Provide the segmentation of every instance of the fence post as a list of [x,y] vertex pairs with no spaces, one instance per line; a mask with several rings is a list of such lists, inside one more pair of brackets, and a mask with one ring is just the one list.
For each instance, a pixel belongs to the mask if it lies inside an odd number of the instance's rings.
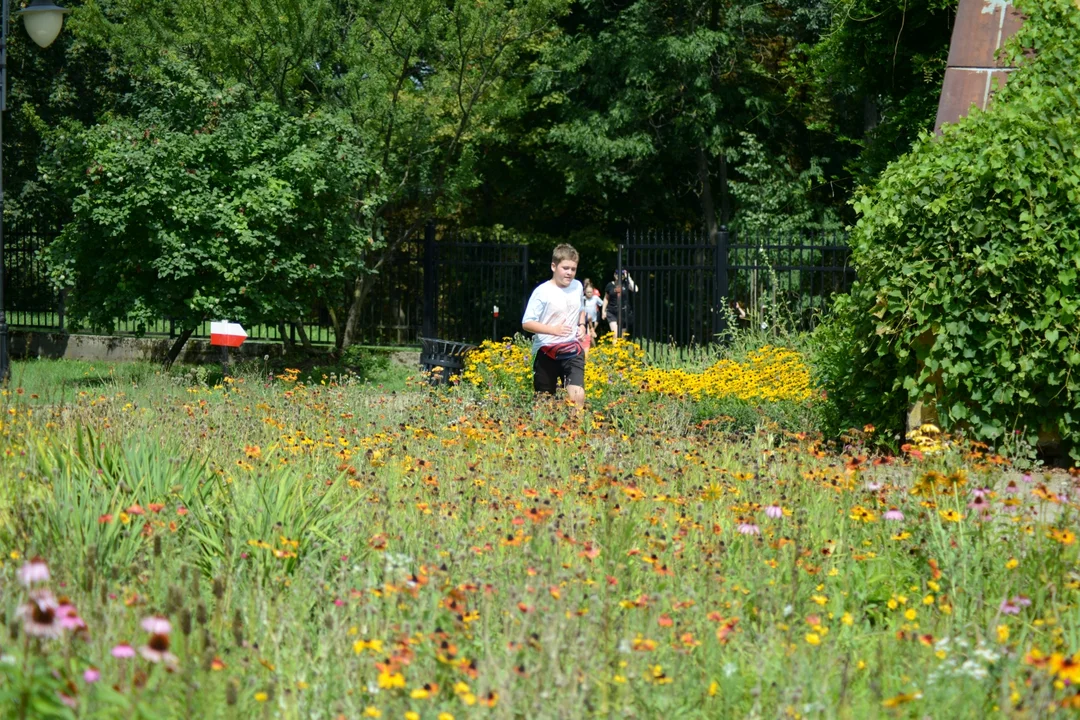
[[66,288],[61,288],[58,293],[57,316],[58,333],[65,333],[65,310]]
[[438,284],[436,274],[437,270],[435,238],[435,226],[433,221],[429,220],[425,226],[424,237],[423,276],[423,297],[422,336],[428,338],[435,338],[437,331],[436,327],[437,297]]
[[623,254],[624,244],[618,244],[618,253],[616,279],[620,292],[618,296],[619,300],[617,319],[617,328],[616,339],[621,339],[624,333],[624,328],[623,309],[629,299],[627,294],[628,288],[622,287],[623,279],[625,270],[624,265]]
[[714,304],[714,335],[718,337],[726,330],[727,314],[727,304],[730,300],[729,295],[728,256],[729,232],[726,225],[721,225],[719,229],[714,247],[714,255],[715,277],[714,285],[716,297]]

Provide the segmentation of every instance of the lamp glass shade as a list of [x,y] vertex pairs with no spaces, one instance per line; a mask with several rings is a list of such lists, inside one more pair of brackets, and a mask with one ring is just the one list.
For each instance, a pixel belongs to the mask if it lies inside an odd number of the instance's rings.
[[43,48],[50,46],[59,34],[62,28],[64,10],[59,9],[22,13],[24,25],[27,32],[36,44]]

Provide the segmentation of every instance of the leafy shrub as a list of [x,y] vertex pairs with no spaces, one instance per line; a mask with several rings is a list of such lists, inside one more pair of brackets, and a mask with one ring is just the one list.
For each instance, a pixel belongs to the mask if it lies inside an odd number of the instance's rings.
[[817,334],[822,348],[816,365],[834,406],[833,421],[849,426],[869,421],[894,430],[899,424],[903,405],[932,393],[944,425],[967,428],[980,438],[996,441],[1015,429],[1034,442],[1040,431],[1068,436],[1080,430],[1080,377],[1079,273],[1080,267],[1080,127],[1075,122],[1080,106],[1077,78],[1080,67],[1080,15],[1068,0],[1034,0],[1024,5],[1030,16],[1011,51],[1019,58],[1020,48],[1033,49],[987,112],[975,112],[937,138],[925,134],[911,153],[892,164],[872,189],[854,203],[860,217],[852,235],[853,257],[860,277],[848,299],[840,302],[830,322]]

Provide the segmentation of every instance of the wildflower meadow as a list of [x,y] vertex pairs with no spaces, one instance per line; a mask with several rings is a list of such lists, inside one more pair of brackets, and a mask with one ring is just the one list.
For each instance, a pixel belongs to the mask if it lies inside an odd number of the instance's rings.
[[20,363],[0,403],[0,583],[0,716],[18,718],[512,718],[1041,717],[1080,709],[1080,631],[1076,479],[927,425],[893,445],[865,426],[829,442],[811,429],[822,398],[806,358],[795,349],[763,346],[723,359],[658,363],[631,343],[602,344],[590,353],[586,409],[530,397],[527,350],[508,340],[482,346],[453,387],[432,387],[418,374],[394,392],[349,376],[245,366],[221,382],[147,366],[88,367],[60,384],[35,362]]

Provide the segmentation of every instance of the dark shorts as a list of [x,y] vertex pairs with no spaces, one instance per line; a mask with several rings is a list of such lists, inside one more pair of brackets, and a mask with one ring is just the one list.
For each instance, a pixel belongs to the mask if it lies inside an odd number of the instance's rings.
[[535,356],[533,368],[534,372],[534,392],[543,393],[555,394],[557,383],[561,378],[564,389],[568,385],[584,387],[585,361],[585,353],[583,352],[565,360],[556,360],[549,357],[539,350]]

